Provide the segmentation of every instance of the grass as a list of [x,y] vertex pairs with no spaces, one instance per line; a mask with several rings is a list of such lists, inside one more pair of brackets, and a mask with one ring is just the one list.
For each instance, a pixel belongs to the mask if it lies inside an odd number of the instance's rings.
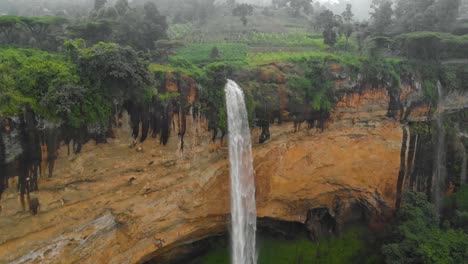
[[344,63],[349,65],[358,66],[365,60],[365,57],[361,56],[342,54],[335,54],[324,52],[300,52],[296,53],[292,52],[275,52],[273,53],[265,53],[249,54],[247,60],[250,65],[262,65],[280,61],[297,61],[306,59],[319,60],[321,61],[326,60],[340,62]]
[[[295,240],[287,240],[268,237],[261,237],[258,244],[259,250],[258,264],[279,264],[302,263],[328,263],[332,264],[351,263],[381,263],[381,258],[373,253],[374,249],[372,244],[363,238],[365,231],[361,229],[355,229],[346,233],[340,238],[330,238],[318,243],[313,243],[305,237],[301,237]],[[201,258],[190,263],[192,264],[226,264],[230,263],[230,256],[228,248],[218,245],[210,252]]]
[[250,46],[256,47],[260,46],[261,47],[307,47],[312,48],[318,50],[324,50],[330,47],[323,43],[323,39],[321,35],[317,34],[309,34],[297,32],[291,33],[255,33],[247,35],[243,41]]
[[188,66],[190,67],[182,66],[165,65],[157,64],[150,64],[149,68],[150,72],[157,73],[155,72],[160,72],[164,73],[169,72],[175,73],[177,72],[188,75],[188,76],[195,77],[201,76],[203,73],[201,69],[193,65]]
[[186,23],[182,24],[170,24],[168,29],[167,32],[168,35],[170,39],[179,39],[183,38],[190,33],[193,29],[193,25],[190,23]]
[[[248,47],[244,44],[226,43],[215,43],[213,44],[191,44],[177,50],[177,55],[172,57],[175,59],[183,59],[193,64],[205,64],[213,62],[235,62],[244,61],[247,55],[247,51]],[[217,47],[219,51],[220,57],[216,59],[211,58],[211,52],[214,47]]]
[[194,25],[193,30],[183,38],[186,43],[210,43],[217,42],[240,43],[246,40],[244,39],[253,32],[278,33],[287,33],[292,31],[299,32],[306,32],[309,28],[307,19],[303,17],[293,17],[284,10],[272,10],[274,14],[268,15],[262,14],[262,9],[254,9],[254,15],[248,17],[248,23],[245,27],[238,17],[232,15],[230,10],[225,10],[228,12],[219,12],[211,14],[210,18],[203,25]]

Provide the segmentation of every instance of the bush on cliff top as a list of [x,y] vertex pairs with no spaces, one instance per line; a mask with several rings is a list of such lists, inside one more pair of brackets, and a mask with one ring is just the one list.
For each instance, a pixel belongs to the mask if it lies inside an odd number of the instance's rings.
[[413,33],[403,34],[396,37],[395,42],[395,48],[400,51],[409,58],[425,60],[432,60],[452,58],[468,58],[468,35],[464,35],[458,36],[447,33],[433,32],[417,32]]
[[66,61],[62,56],[50,54],[42,51],[27,49],[7,49],[0,49],[0,87],[1,91],[0,96],[0,115],[13,115],[19,113],[24,105],[28,104],[38,113],[50,118],[58,118],[57,114],[54,109],[50,109],[43,100],[48,94],[53,93],[65,86],[75,85],[79,83],[79,78],[76,72],[75,65]]
[[108,122],[112,109],[112,104],[118,104],[122,105],[125,100],[144,101],[148,88],[154,83],[148,71],[148,65],[139,58],[136,52],[129,48],[110,43],[101,43],[89,48],[83,48],[78,41],[71,41],[66,43],[68,57],[31,49],[18,49],[4,48],[0,49],[0,115],[15,115],[22,112],[24,106],[29,105],[40,117],[76,128],[86,125],[99,123],[104,124]]

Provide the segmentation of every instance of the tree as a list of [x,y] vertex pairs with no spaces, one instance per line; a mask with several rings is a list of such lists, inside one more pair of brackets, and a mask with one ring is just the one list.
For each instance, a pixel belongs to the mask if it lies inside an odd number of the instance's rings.
[[115,5],[115,9],[116,9],[119,16],[123,16],[130,8],[129,5],[128,0],[118,0]]
[[166,17],[161,15],[160,14],[155,4],[151,2],[147,2],[142,9],[130,9],[121,17],[117,20],[114,32],[114,38],[117,43],[121,44],[128,45],[138,50],[154,50],[156,41],[167,38],[167,30],[168,26],[166,21]]
[[189,13],[193,14],[192,20],[197,21],[201,24],[204,24],[209,17],[213,14],[215,13],[215,9],[214,0],[194,0],[189,2],[190,6],[190,9]]
[[368,22],[363,22],[359,23],[359,22],[355,24],[355,28],[357,29],[356,39],[357,41],[359,53],[360,51],[361,55],[364,47],[364,43],[368,36],[370,35],[369,26]]
[[157,55],[150,59],[154,61],[161,63],[165,63],[169,60],[169,56],[175,54],[175,50],[184,46],[183,42],[175,40],[158,40],[155,44],[155,50],[154,54]]
[[67,23],[67,19],[60,17],[19,17],[19,21],[28,28],[34,40],[38,42],[40,46],[47,48],[52,48],[45,43],[48,39],[52,41],[56,41],[57,40],[52,38],[55,36],[51,36],[51,32],[55,29],[62,30],[62,26]]
[[427,199],[426,194],[410,192],[405,194],[401,208],[397,212],[395,231],[394,238],[394,242],[383,246],[382,251],[388,264],[411,263],[464,263],[468,256],[468,234],[462,231],[448,228],[440,229],[440,220],[435,208]]
[[345,36],[346,40],[345,49],[346,52],[348,48],[349,39],[354,31],[354,27],[352,23],[353,18],[354,14],[352,12],[352,7],[351,3],[346,5],[346,10],[342,13],[342,17],[344,21],[341,26],[340,28],[341,34]]
[[253,13],[253,6],[249,4],[247,4],[243,3],[245,4],[237,4],[237,6],[233,9],[232,14],[235,16],[239,16],[244,26],[246,26],[248,22],[247,17],[247,16],[251,16]]
[[342,23],[340,27],[340,33],[344,36],[346,40],[345,47],[345,51],[349,50],[348,49],[349,39],[354,31],[354,27],[352,23]]
[[90,94],[92,93],[87,94],[87,89],[79,84],[66,83],[56,87],[45,95],[40,101],[40,105],[49,112],[52,113],[62,121],[63,121],[65,125],[70,127],[79,128],[87,122],[97,121],[88,116],[94,113],[90,111],[84,112],[82,108],[87,96],[91,96],[90,99],[97,95]]
[[429,8],[434,4],[435,0],[422,0],[408,1],[398,0],[396,3],[395,14],[396,18],[397,30],[400,32],[410,32],[428,30],[433,29],[435,25],[435,21],[430,21],[435,18],[435,14],[433,14]]
[[219,49],[217,47],[213,47],[210,54],[210,58],[214,60],[219,59],[221,57],[220,54]]
[[124,100],[131,100],[135,102],[142,102],[147,93],[147,89],[152,83],[152,79],[148,71],[148,64],[140,59],[135,51],[129,47],[123,47],[117,44],[111,43],[102,43],[102,42],[90,48],[81,50],[77,60],[78,69],[83,80],[90,87],[94,87],[103,97],[108,98],[110,102],[115,102],[122,104]]
[[468,0],[462,0],[461,5],[459,11],[462,16],[463,19],[467,19],[468,17]]
[[397,29],[398,33],[403,33],[421,31],[449,31],[455,23],[459,14],[459,9],[461,4],[461,0],[416,0],[412,1],[398,0],[396,4],[395,12]]
[[328,10],[325,10],[317,16],[316,21],[317,25],[323,30],[324,43],[330,46],[334,46],[336,44],[337,40],[337,34],[335,30],[335,28],[339,27],[340,25],[340,19],[336,16],[334,15],[332,11]]
[[443,45],[441,43],[441,39],[439,35],[433,32],[414,32],[416,33],[411,33],[400,35],[395,39],[396,47],[400,50],[402,54],[409,58],[429,61],[430,60],[436,60],[440,57]]
[[28,104],[32,107],[35,112],[47,118],[54,120],[58,118],[54,108],[45,108],[41,103],[42,99],[46,96],[53,94],[61,87],[69,85],[75,85],[79,83],[79,79],[76,73],[74,65],[70,62],[63,61],[61,56],[53,55],[42,51],[32,50],[5,49],[0,51],[0,60],[3,64],[0,68],[0,114],[16,115],[22,113],[22,106]]
[[17,26],[18,22],[18,17],[14,16],[0,16],[0,31],[3,35],[6,41],[6,43],[11,43],[14,41],[13,36],[13,34]]
[[144,44],[146,48],[151,49],[155,47],[155,42],[158,40],[163,39],[167,37],[167,30],[168,26],[166,21],[166,17],[160,14],[155,4],[151,2],[147,2],[144,6],[144,10],[145,10],[144,14],[143,25],[143,38]]
[[94,10],[97,11],[104,7],[107,2],[107,0],[95,0],[94,3]]
[[371,19],[372,17],[371,24],[372,28],[375,35],[383,35],[387,33],[387,31],[392,24],[392,20],[393,12],[392,6],[393,2],[390,0],[374,0],[371,6],[373,10],[371,14]]
[[227,0],[226,3],[228,7],[230,7],[234,8],[236,5],[236,0]]
[[461,5],[461,0],[440,0],[435,3],[435,12],[437,19],[438,24],[437,25],[438,29],[442,31],[446,31],[450,30],[455,23],[459,15],[459,9]]
[[345,11],[343,11],[342,16],[343,20],[347,23],[351,23],[353,19],[354,15],[352,11],[352,4],[347,3]]
[[82,23],[68,27],[67,30],[67,34],[72,38],[76,38],[85,40],[87,44],[91,46],[100,42],[109,42],[111,39],[113,31],[111,22],[107,20],[102,20],[95,22],[90,22]]
[[302,10],[305,14],[309,14],[313,12],[312,1],[313,0],[290,0],[285,3],[288,5],[294,10],[293,14],[295,15],[293,16],[300,16]]

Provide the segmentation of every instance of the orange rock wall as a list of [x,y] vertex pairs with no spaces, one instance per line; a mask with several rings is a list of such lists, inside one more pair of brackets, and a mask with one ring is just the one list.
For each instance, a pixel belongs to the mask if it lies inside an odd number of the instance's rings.
[[[223,145],[212,148],[205,122],[197,123],[187,116],[186,148],[182,153],[178,147],[177,133],[173,133],[167,146],[160,146],[159,141],[150,139],[141,144],[142,153],[129,147],[131,140],[129,131],[118,131],[120,136],[104,145],[87,144],[78,156],[66,157],[66,148],[61,148],[55,179],[41,181],[41,189],[36,195],[40,198],[41,210],[37,217],[20,212],[16,192],[10,189],[5,195],[0,223],[0,263],[18,262],[25,263],[137,263],[168,252],[175,247],[227,231],[230,208],[229,166],[227,146]],[[388,96],[384,91],[368,90],[362,94],[345,97],[334,109],[330,126],[325,132],[303,129],[295,134],[291,123],[271,127],[272,140],[253,147],[258,217],[270,217],[281,220],[305,222],[308,210],[320,207],[333,208],[337,201],[344,203],[364,202],[379,215],[391,211],[395,204],[402,135],[400,124],[385,117]]]

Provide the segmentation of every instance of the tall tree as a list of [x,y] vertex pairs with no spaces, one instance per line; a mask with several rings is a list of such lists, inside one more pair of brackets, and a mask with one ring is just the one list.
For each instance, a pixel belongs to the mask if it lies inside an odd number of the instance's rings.
[[436,16],[428,9],[434,4],[435,0],[415,0],[411,1],[399,0],[396,3],[395,11],[397,30],[401,32],[408,32],[421,31],[426,30],[433,29],[435,25],[434,21],[429,21]]
[[459,16],[459,9],[461,5],[461,0],[439,0],[435,5],[435,12],[437,17],[438,27],[439,30],[444,31],[450,30],[453,25],[454,25],[456,21]]
[[111,40],[113,31],[112,26],[112,22],[107,20],[101,20],[96,22],[90,22],[82,23],[70,26],[67,29],[67,34],[72,38],[85,40],[88,45],[93,45],[98,43],[102,41],[104,42],[108,42]]
[[397,29],[398,33],[403,33],[421,31],[449,31],[455,23],[459,15],[459,9],[461,4],[461,0],[415,0],[411,1],[401,0],[397,0],[396,5],[395,12]]
[[99,10],[104,7],[107,2],[107,0],[95,0],[94,3],[94,10],[97,10],[95,11]]
[[131,100],[138,102],[143,100],[148,87],[152,84],[152,80],[148,70],[148,65],[140,59],[135,51],[129,47],[123,47],[113,43],[100,43],[90,48],[86,49],[80,51],[77,61],[78,68],[83,82],[93,87],[112,102],[117,102],[121,105],[124,100]]
[[342,16],[343,20],[348,23],[351,23],[353,19],[354,15],[352,11],[352,4],[348,3],[346,6],[346,8],[344,12],[343,10]]
[[340,25],[340,19],[342,18],[339,18],[333,14],[333,12],[329,10],[326,10],[322,12],[316,17],[316,24],[324,31],[322,32],[324,39],[324,43],[330,46],[334,46],[336,44],[337,40],[337,35],[336,30]]
[[344,12],[342,13],[342,17],[344,21],[340,27],[340,31],[342,35],[344,35],[346,39],[345,49],[347,52],[349,40],[354,30],[354,26],[353,26],[352,22],[354,15],[352,11],[352,4],[348,3]]
[[54,30],[62,31],[62,26],[67,23],[67,19],[60,17],[21,17],[19,21],[26,26],[29,30],[33,39],[38,45],[39,47],[46,48],[50,49],[55,48],[54,45],[49,45],[48,41],[52,42],[56,41],[55,36],[52,36],[51,32]]
[[293,10],[293,14],[298,17],[301,13],[301,11],[305,13],[305,14],[309,14],[313,12],[312,0],[288,0],[286,4],[290,6]]
[[115,5],[115,8],[117,12],[120,16],[122,16],[130,9],[129,5],[128,0],[118,0]]
[[138,50],[151,50],[155,49],[155,42],[161,39],[165,39],[167,36],[167,26],[166,17],[160,14],[155,4],[151,2],[147,2],[142,9],[131,9],[126,12],[125,15],[119,18],[116,24],[114,40],[118,43],[128,45]]
[[233,9],[232,14],[235,16],[239,16],[244,26],[246,26],[248,22],[247,17],[247,16],[251,16],[253,13],[253,6],[249,4],[245,4],[239,4]]
[[145,48],[149,49],[153,49],[157,40],[163,39],[167,37],[167,30],[168,26],[166,21],[166,17],[160,14],[155,4],[151,2],[147,2],[144,6],[143,32],[143,37]]
[[371,25],[373,29],[375,35],[385,35],[388,31],[392,24],[393,9],[392,7],[393,3],[392,0],[373,0],[371,7],[374,10],[371,14]]

